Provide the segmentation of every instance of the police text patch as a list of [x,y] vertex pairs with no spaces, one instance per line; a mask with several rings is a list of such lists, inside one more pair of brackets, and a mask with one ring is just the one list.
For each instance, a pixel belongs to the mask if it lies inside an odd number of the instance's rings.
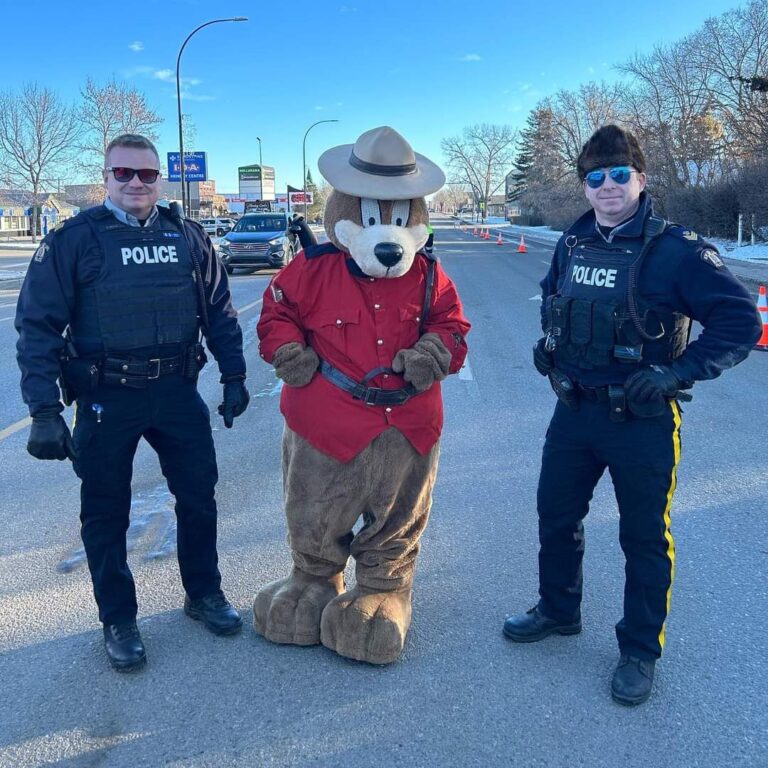
[[270,287],[274,301],[278,304],[283,298],[283,294],[282,290],[278,288],[272,283]]
[[34,261],[41,263],[44,261],[51,247],[46,243],[42,243],[36,251],[33,257]]
[[719,269],[723,267],[724,263],[717,252],[713,249],[705,249],[700,253],[701,258],[715,268]]
[[697,233],[691,230],[684,230],[682,235],[686,240],[695,241],[699,239]]

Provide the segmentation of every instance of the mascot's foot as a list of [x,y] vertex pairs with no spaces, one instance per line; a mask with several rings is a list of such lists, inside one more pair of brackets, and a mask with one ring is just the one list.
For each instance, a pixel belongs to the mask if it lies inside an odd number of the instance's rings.
[[322,614],[321,637],[322,644],[342,656],[374,664],[387,664],[396,661],[401,654],[411,619],[411,589],[397,592],[377,592],[357,586],[329,602]]
[[289,577],[271,583],[259,591],[254,600],[254,629],[270,641],[277,643],[304,645],[315,645],[320,643],[320,628],[322,611],[330,601],[344,590],[343,575],[339,573],[331,577],[317,577],[295,569]]

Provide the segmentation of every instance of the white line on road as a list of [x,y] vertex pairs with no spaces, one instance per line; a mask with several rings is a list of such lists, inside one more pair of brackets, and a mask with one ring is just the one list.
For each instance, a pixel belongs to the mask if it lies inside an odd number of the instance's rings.
[[262,303],[263,299],[259,299],[237,310],[238,314],[241,314],[257,306]]
[[13,316],[9,316],[9,317],[0,318],[0,322],[8,320],[12,320],[13,318]]
[[32,424],[32,418],[28,417],[21,420],[0,431],[0,441],[1,441]]
[[473,375],[471,366],[469,360],[469,356],[466,356],[464,364],[458,373],[458,378],[462,380],[473,380]]

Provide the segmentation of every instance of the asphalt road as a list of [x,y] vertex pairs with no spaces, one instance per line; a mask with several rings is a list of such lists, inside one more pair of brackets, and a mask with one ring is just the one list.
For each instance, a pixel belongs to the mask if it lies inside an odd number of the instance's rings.
[[[412,626],[403,660],[385,669],[347,661],[324,649],[275,646],[253,634],[250,605],[257,587],[286,574],[290,566],[281,505],[279,384],[258,355],[254,330],[268,274],[236,276],[232,283],[247,342],[251,407],[228,431],[215,419],[219,466],[220,552],[225,591],[243,611],[247,627],[239,638],[215,638],[181,612],[183,596],[173,550],[172,506],[154,454],[143,445],[135,462],[131,565],[139,587],[140,625],[149,658],[145,671],[121,677],[107,666],[78,534],[78,485],[69,465],[35,461],[25,453],[26,427],[0,439],[0,766],[329,766],[620,766],[708,767],[765,765],[768,752],[766,664],[768,553],[765,519],[768,479],[765,443],[768,354],[758,352],[722,379],[697,386],[683,418],[683,457],[673,514],[678,566],[665,656],[657,668],[656,695],[640,709],[624,709],[610,700],[609,683],[617,655],[613,626],[621,615],[623,560],[618,543],[618,520],[608,480],[600,484],[588,518],[583,634],[524,646],[510,644],[500,634],[504,616],[533,606],[537,589],[535,492],[540,453],[554,397],[530,364],[530,349],[538,333],[538,281],[546,270],[551,246],[528,241],[529,253],[516,254],[516,245],[481,242],[438,221],[435,245],[445,267],[457,283],[473,326],[468,367],[444,384],[446,418],[439,478],[417,572]],[[0,433],[27,415],[19,397],[12,322],[0,321]],[[217,372],[209,365],[200,386],[213,412],[220,396]],[[0,319],[12,313],[13,294],[0,295]]]

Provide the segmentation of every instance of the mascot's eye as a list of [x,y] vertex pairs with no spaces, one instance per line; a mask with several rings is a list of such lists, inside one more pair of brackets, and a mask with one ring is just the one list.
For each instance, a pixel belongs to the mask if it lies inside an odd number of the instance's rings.
[[378,201],[374,199],[361,198],[361,218],[364,226],[373,226],[381,223],[381,215]]
[[395,200],[393,204],[391,219],[393,225],[405,227],[408,221],[410,212],[410,200]]

